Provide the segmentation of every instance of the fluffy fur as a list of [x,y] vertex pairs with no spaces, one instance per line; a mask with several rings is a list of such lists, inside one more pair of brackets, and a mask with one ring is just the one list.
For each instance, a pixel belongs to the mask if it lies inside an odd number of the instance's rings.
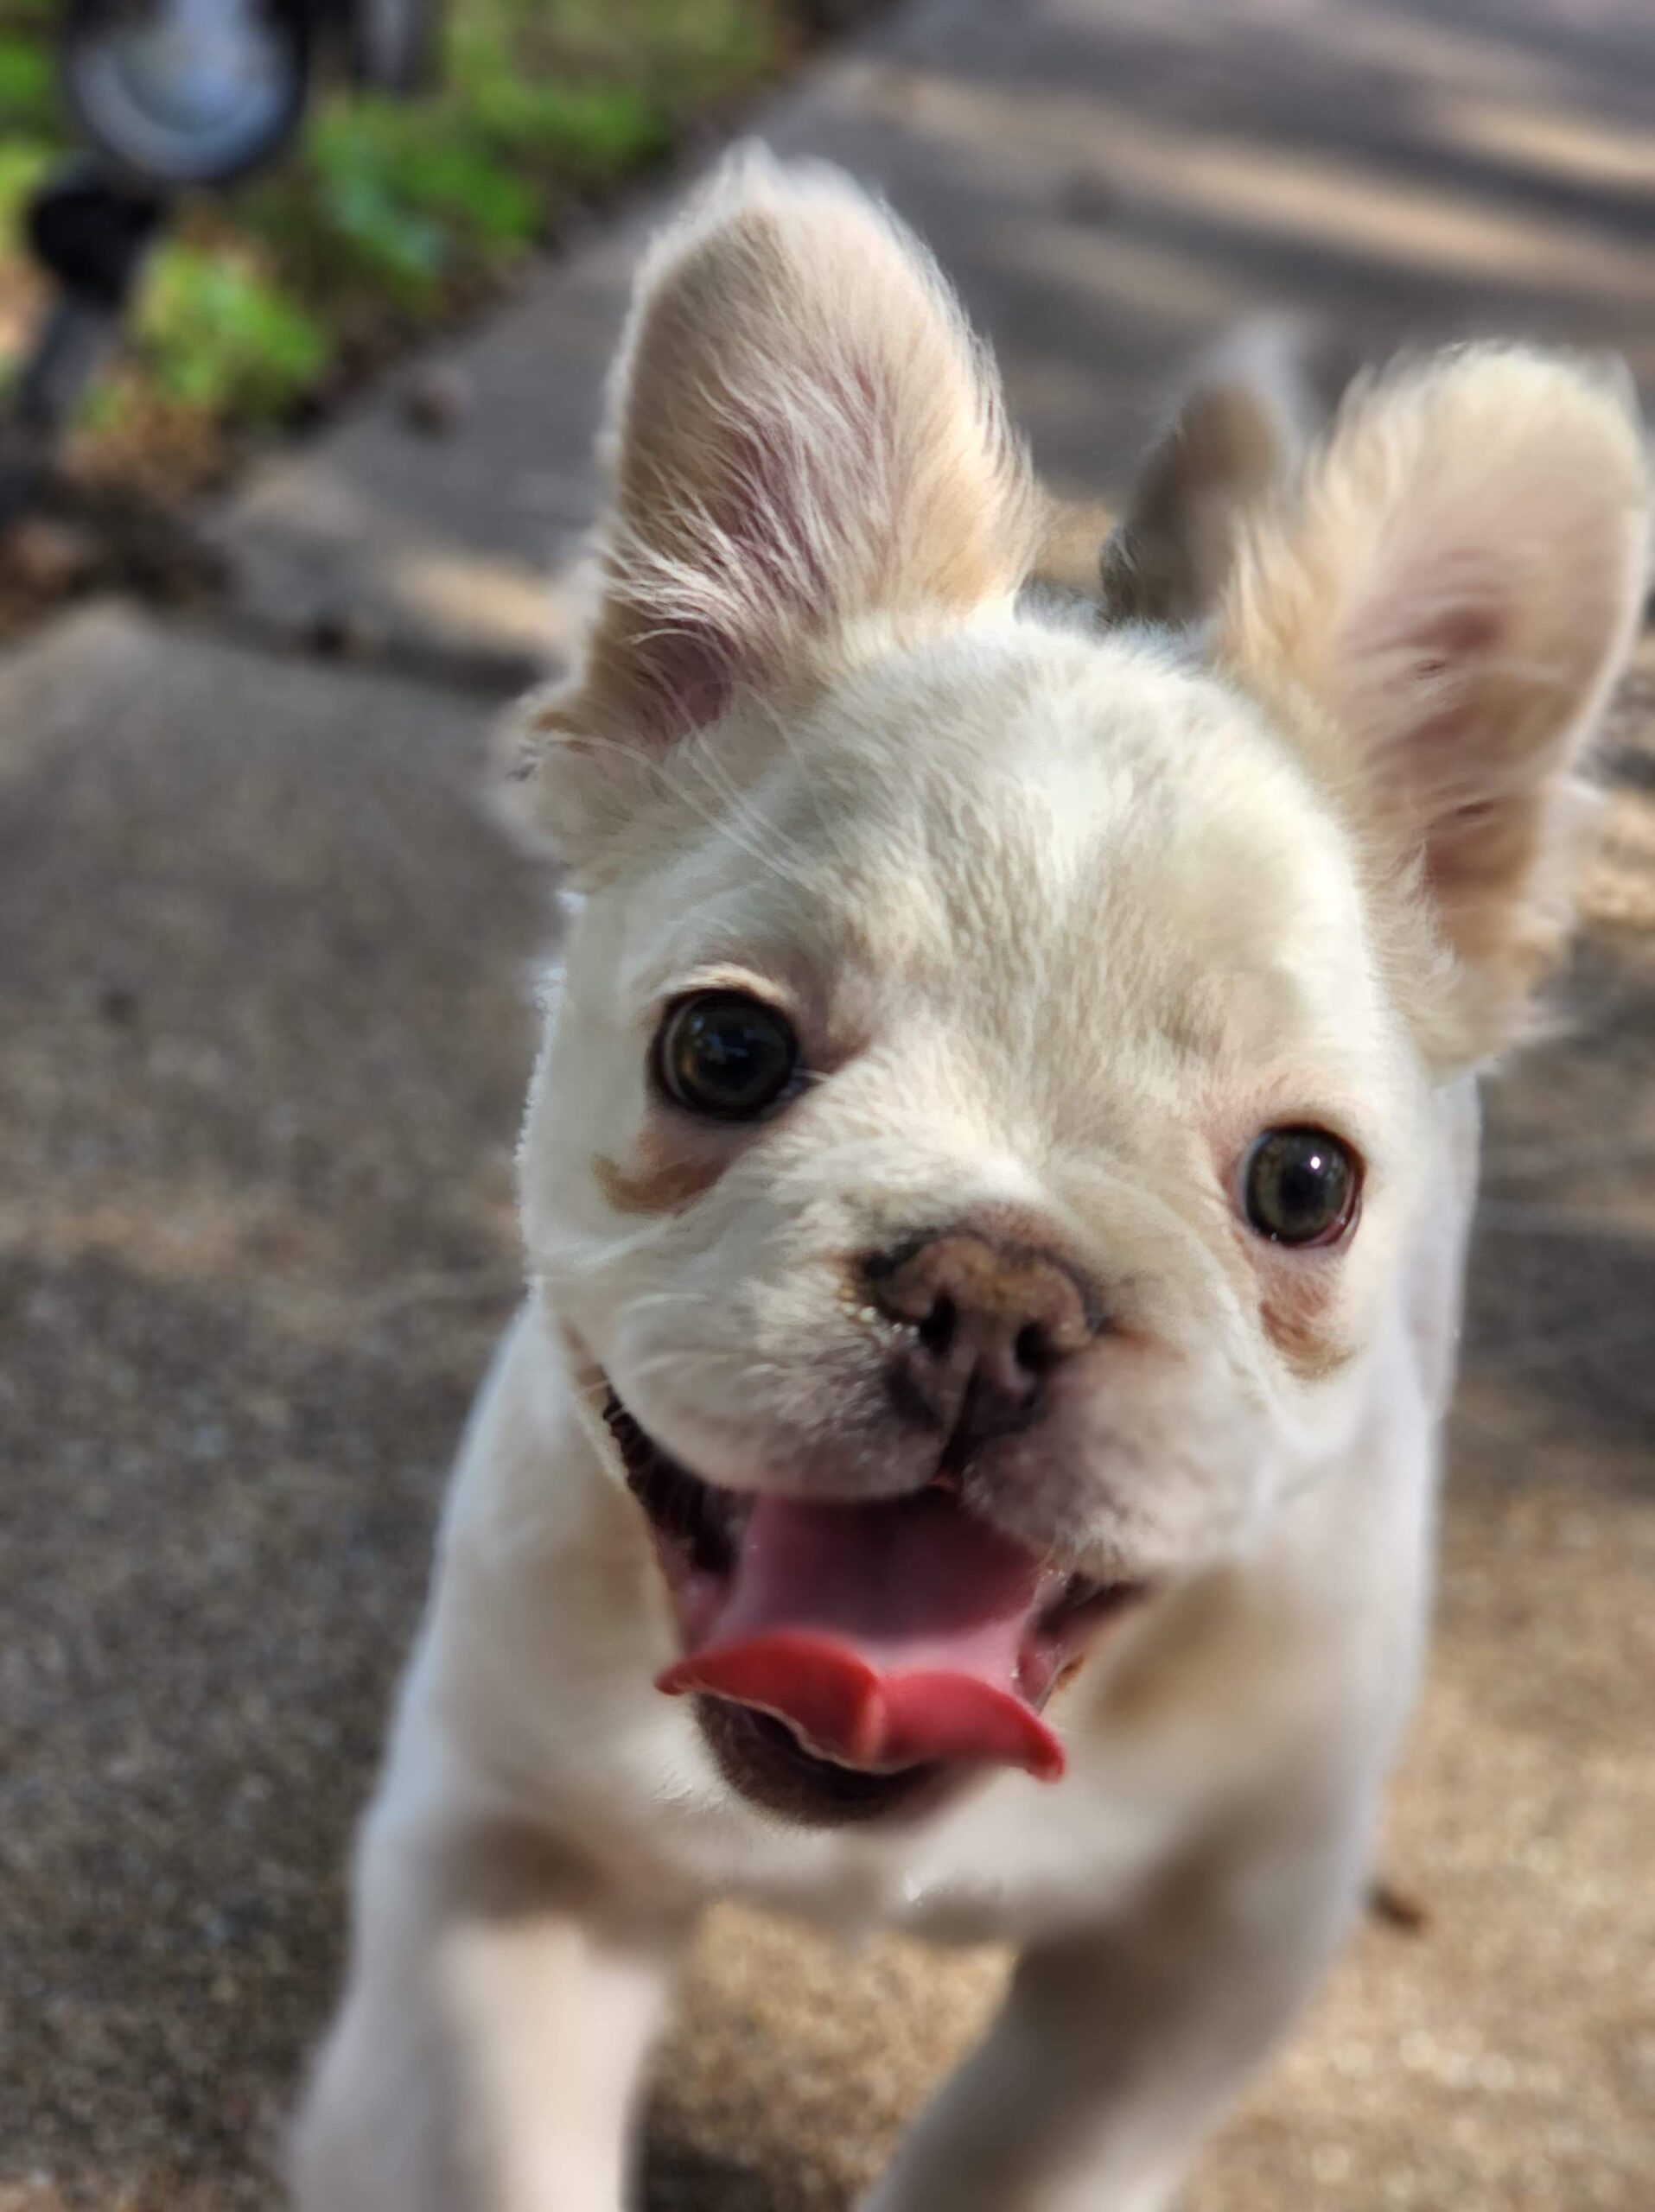
[[[841,177],[749,157],[727,169],[648,261],[616,378],[600,596],[582,670],[520,717],[521,793],[582,894],[521,1147],[523,1220],[533,1287],[478,1402],[444,1528],[436,1585],[358,1860],[351,1979],[296,2138],[302,2212],[616,2212],[627,2185],[628,2113],[678,1953],[708,1900],[735,1894],[834,1922],[1016,1942],[1023,1957],[1003,2018],[913,2131],[869,2212],[1153,2212],[1328,1959],[1365,1880],[1378,1786],[1412,1691],[1426,1604],[1438,1427],[1451,1383],[1463,1237],[1475,1170],[1474,1077],[1557,946],[1568,786],[1640,603],[1646,497],[1640,444],[1620,385],[1598,370],[1510,347],[1416,362],[1361,388],[1312,453],[1270,402],[1200,416],[1216,497],[1156,461],[1157,603],[1129,622],[1028,582],[1048,521],[982,353],[922,250]],[[967,1499],[1034,1548],[1156,1592],[1053,1705],[1071,1769],[1055,1789],[1003,1772],[912,1826],[838,1832],[785,1826],[725,1783],[687,1710],[650,1687],[675,1647],[660,1573],[595,1402],[605,1379],[673,1457],[725,1487],[868,1499],[923,1484],[935,1447],[892,1420],[879,1339],[846,1265],[920,1225],[1015,1218],[1104,1285],[1111,1322],[1033,1429],[998,1440],[971,1465]],[[648,1045],[664,1004],[709,984],[754,988],[790,1012],[812,1078],[787,1109],[755,1128],[693,1123],[651,1090]],[[1271,1246],[1241,1217],[1240,1165],[1259,1130],[1308,1122],[1340,1132],[1365,1163],[1359,1222],[1330,1249]]]

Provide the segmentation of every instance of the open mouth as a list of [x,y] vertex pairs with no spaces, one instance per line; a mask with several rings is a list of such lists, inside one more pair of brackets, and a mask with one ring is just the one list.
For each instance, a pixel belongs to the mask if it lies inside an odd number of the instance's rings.
[[1065,1768],[1062,1743],[1041,1715],[1047,1700],[1111,1621],[1143,1593],[1138,1585],[1098,1583],[1052,1565],[966,1508],[954,1483],[940,1480],[902,1497],[856,1504],[727,1491],[692,1473],[659,1449],[611,1391],[604,1411],[633,1493],[646,1516],[678,1619],[683,1654],[657,1680],[666,1694],[695,1694],[703,1732],[731,1785],[773,1810],[819,1825],[926,1810],[966,1776],[1003,1765],[1056,1781]]

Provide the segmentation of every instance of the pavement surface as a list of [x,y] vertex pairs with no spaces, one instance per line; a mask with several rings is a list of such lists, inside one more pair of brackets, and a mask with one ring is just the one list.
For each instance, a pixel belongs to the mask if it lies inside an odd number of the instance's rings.
[[[1249,316],[1305,316],[1366,359],[1412,342],[1492,332],[1615,347],[1655,391],[1655,24],[1640,0],[922,0],[756,120],[754,130],[780,150],[832,157],[883,190],[929,239],[1000,355],[1013,405],[1046,475],[1065,493],[1092,497],[1129,469],[1193,353]],[[527,287],[518,305],[437,358],[471,392],[472,432],[444,441],[411,436],[397,385],[302,454],[264,469],[217,522],[216,540],[239,575],[243,610],[280,636],[341,629],[359,648],[515,674],[567,645],[572,613],[561,573],[591,518],[593,435],[633,260],[661,207],[656,200]]]
[[[532,1039],[532,965],[553,934],[547,887],[503,847],[474,804],[490,695],[567,637],[566,563],[591,496],[586,448],[637,224],[533,280],[515,308],[456,351],[475,404],[451,439],[412,435],[395,395],[256,480],[214,525],[239,575],[239,599],[211,626],[174,627],[115,605],[73,616],[0,663],[0,2212],[267,2212],[278,2121],[339,1973],[343,1855],[425,1577],[435,1505],[471,1389],[519,1283],[509,1166]],[[1495,1088],[1431,1681],[1392,1800],[1378,1910],[1287,2051],[1217,2141],[1188,2198],[1192,2212],[1647,2212],[1655,2164],[1655,653],[1628,684],[1609,751],[1612,795],[1564,1025]],[[1071,490],[1116,482],[1174,364],[1245,312],[1314,309],[1364,349],[1468,327],[1537,329],[1620,346],[1655,391],[1655,22],[1637,0],[1239,0],[1220,10],[1193,0],[927,0],[823,70],[766,124],[780,143],[831,152],[881,181],[936,242],[996,343],[1047,474]],[[710,1927],[664,2061],[651,2122],[650,2212],[826,2212],[842,2207],[993,2003],[1005,1962],[878,1943],[854,1960],[799,1929],[726,1913]]]

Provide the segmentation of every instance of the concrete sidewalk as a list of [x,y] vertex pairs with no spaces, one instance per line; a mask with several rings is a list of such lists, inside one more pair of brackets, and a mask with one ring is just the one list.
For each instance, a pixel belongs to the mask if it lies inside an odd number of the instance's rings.
[[[1616,347],[1655,393],[1652,24],[1638,0],[1564,14],[1556,0],[920,0],[754,124],[778,150],[834,158],[885,192],[931,242],[996,347],[1040,467],[1060,490],[1091,496],[1121,482],[1191,355],[1251,315],[1305,316],[1368,359],[1404,342],[1495,332]],[[437,442],[411,431],[394,388],[299,456],[274,462],[235,499],[218,530],[251,614],[287,635],[323,620],[420,658],[436,650],[513,677],[566,643],[570,610],[547,574],[560,572],[591,517],[591,442],[636,251],[661,211],[653,199],[631,219],[528,283],[516,306],[442,356],[473,391],[465,434]]]
[[[72,617],[0,664],[0,1422],[10,1476],[0,1499],[0,2212],[188,2212],[273,2206],[273,2131],[338,1974],[343,1856],[427,1568],[434,1508],[469,1394],[519,1281],[509,1167],[532,1037],[530,963],[551,935],[545,887],[503,848],[473,804],[490,691],[557,645],[562,601],[544,582],[587,518],[589,433],[638,226],[531,283],[517,306],[459,348],[476,404],[449,441],[411,435],[393,394],[254,481],[218,523],[241,594],[218,635],[105,607]],[[1591,877],[1574,1027],[1496,1089],[1433,1681],[1396,1796],[1384,1868],[1396,1892],[1203,2170],[1194,2212],[1644,2212],[1655,2166],[1651,1573],[1655,1565],[1655,1376],[1644,1353],[1655,1304],[1655,661],[1632,684],[1615,734],[1606,853]],[[878,177],[934,240],[996,345],[1046,470],[1073,490],[1119,477],[1174,364],[1244,312],[1316,305],[1359,346],[1476,326],[1620,344],[1655,389],[1655,22],[1633,0],[1578,13],[1532,0],[925,0],[799,91],[765,131]],[[850,1961],[813,1936],[729,1915],[710,1928],[665,2059],[652,2126],[651,2212],[811,2212],[841,2207],[992,2003],[1003,1961],[882,1946]],[[297,651],[321,618],[356,645],[353,666]]]

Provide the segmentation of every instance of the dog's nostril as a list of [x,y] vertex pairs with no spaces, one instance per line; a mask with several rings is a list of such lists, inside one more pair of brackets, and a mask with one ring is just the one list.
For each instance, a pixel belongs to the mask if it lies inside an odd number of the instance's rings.
[[1046,1329],[1038,1323],[1029,1323],[1019,1331],[1013,1344],[1014,1359],[1018,1366],[1030,1375],[1039,1376],[1047,1372],[1055,1362],[1055,1349]]
[[929,1353],[937,1357],[946,1356],[953,1343],[958,1325],[958,1309],[953,1298],[945,1294],[937,1298],[929,1313],[919,1325],[918,1334],[920,1342]]

